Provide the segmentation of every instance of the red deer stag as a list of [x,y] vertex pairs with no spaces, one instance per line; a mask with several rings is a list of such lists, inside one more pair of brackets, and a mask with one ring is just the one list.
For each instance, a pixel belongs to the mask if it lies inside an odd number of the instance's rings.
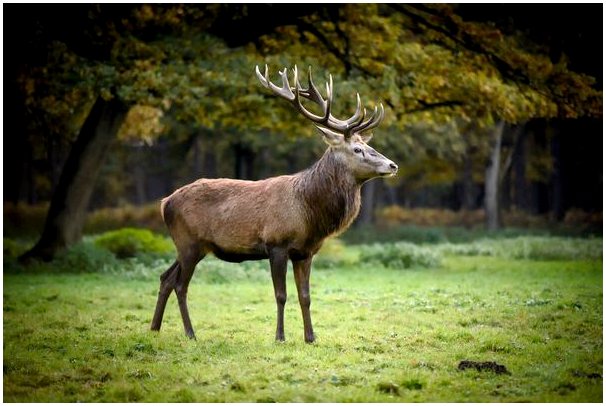
[[[310,290],[309,285],[312,257],[316,254],[327,237],[343,231],[350,225],[359,212],[361,187],[364,182],[375,177],[395,176],[398,166],[366,144],[372,136],[369,131],[379,125],[385,115],[382,104],[368,118],[357,94],[357,110],[348,120],[337,119],[331,113],[333,91],[332,76],[326,84],[327,98],[323,97],[313,82],[310,67],[307,90],[301,87],[295,65],[292,88],[290,84],[286,67],[281,73],[282,87],[275,86],[269,79],[267,65],[263,76],[256,66],[256,73],[261,84],[277,95],[291,102],[301,114],[316,124],[328,146],[322,157],[311,167],[293,175],[279,176],[257,181],[226,179],[200,179],[177,190],[161,202],[161,212],[178,252],[178,258],[160,278],[161,282],[151,329],[159,331],[168,297],[172,291],[176,292],[186,336],[195,338],[187,307],[187,291],[196,264],[210,253],[223,260],[231,262],[250,260],[269,259],[277,307],[277,319],[276,340],[284,341],[284,308],[287,296],[286,287],[287,260],[292,261],[304,326],[304,340],[310,343],[315,340],[310,314]],[[322,115],[315,115],[302,105],[301,98],[319,105]]]

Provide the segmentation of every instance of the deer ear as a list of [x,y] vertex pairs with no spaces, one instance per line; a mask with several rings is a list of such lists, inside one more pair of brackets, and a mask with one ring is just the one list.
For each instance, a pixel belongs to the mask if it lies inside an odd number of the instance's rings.
[[360,138],[364,141],[363,142],[367,143],[372,139],[373,135],[372,133],[367,133],[369,134],[361,135],[360,134]]
[[325,128],[318,126],[316,126],[323,136],[323,140],[328,144],[334,146],[341,144],[344,142],[344,136],[341,134]]

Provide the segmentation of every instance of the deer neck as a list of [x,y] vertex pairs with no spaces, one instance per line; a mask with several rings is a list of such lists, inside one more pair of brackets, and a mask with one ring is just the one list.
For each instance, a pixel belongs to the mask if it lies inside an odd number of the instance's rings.
[[329,148],[319,161],[305,171],[299,173],[298,180],[296,188],[306,207],[308,224],[313,239],[322,240],[328,236],[345,230],[357,216],[360,208],[360,193],[361,183],[357,181],[349,169],[335,155]]

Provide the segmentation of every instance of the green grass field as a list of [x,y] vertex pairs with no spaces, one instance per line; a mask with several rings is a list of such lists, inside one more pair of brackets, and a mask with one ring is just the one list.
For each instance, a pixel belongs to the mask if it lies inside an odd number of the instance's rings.
[[[275,309],[271,280],[264,261],[235,266],[210,259],[199,264],[190,289],[190,310],[198,341],[189,341],[184,335],[175,297],[170,298],[161,333],[148,331],[155,304],[159,275],[169,263],[169,258],[92,273],[77,273],[74,269],[26,270],[4,270],[4,402],[454,402],[602,402],[602,240],[562,240],[544,238],[525,245],[498,240],[462,245],[442,244],[421,247],[440,259],[417,267],[415,261],[405,269],[357,260],[361,256],[373,256],[354,246],[335,249],[327,254],[338,257],[335,261],[318,260],[332,265],[312,271],[312,316],[318,342],[312,345],[304,344],[302,321],[290,270],[285,325],[286,343],[274,343]],[[459,361],[493,361],[506,367],[510,374],[497,374],[491,371],[458,370]]]

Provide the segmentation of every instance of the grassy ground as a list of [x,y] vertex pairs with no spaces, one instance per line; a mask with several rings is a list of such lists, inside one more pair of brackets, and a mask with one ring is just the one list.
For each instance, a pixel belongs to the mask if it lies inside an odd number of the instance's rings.
[[[160,262],[137,271],[85,274],[58,272],[4,273],[4,402],[133,402],[225,402],[453,402],[602,402],[602,264],[601,259],[510,259],[503,255],[482,256],[484,251],[434,247],[444,252],[441,265],[427,268],[393,269],[353,262],[328,269],[315,269],[312,275],[312,312],[318,343],[306,346],[292,275],[288,286],[290,295],[286,311],[286,343],[274,343],[275,307],[269,273],[260,266],[244,267],[205,260],[199,267],[190,288],[190,311],[198,339],[192,342],[184,337],[175,298],[170,299],[161,333],[148,332],[156,297],[159,275],[168,262]],[[505,366],[511,375],[456,369],[461,360],[494,361]],[[227,274],[206,270],[218,266]]]

